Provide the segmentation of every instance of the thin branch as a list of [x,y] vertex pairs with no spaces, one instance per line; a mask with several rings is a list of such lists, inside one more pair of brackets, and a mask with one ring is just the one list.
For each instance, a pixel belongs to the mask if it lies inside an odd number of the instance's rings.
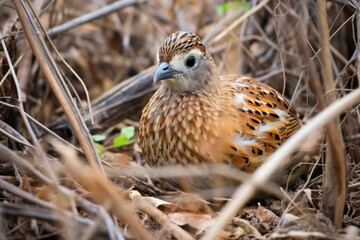
[[136,4],[146,1],[144,0],[123,0],[121,1],[116,1],[113,3],[105,6],[97,10],[81,16],[65,23],[61,25],[56,26],[47,31],[48,35],[52,37],[69,30],[78,26],[97,19],[104,16],[117,11],[127,6]]

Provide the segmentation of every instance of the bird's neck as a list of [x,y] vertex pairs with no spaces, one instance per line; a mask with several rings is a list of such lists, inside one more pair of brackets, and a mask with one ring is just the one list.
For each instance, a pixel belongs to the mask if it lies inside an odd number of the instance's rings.
[[158,91],[162,93],[161,95],[171,103],[181,108],[185,103],[185,105],[192,104],[198,104],[202,106],[212,106],[212,110],[219,109],[222,101],[221,94],[220,82],[217,84],[202,90],[203,91],[177,91],[173,89],[170,89],[162,85]]

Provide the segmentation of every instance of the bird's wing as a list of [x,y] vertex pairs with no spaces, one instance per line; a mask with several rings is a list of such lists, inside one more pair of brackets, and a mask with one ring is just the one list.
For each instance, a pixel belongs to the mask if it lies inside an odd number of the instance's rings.
[[249,77],[240,77],[236,75],[221,76],[224,87],[224,91],[228,92],[227,100],[229,100],[232,108],[236,108],[236,124],[232,138],[234,145],[230,147],[235,151],[231,153],[231,162],[244,170],[251,171],[260,165],[267,156],[275,150],[290,136],[300,127],[300,121],[298,115],[283,96],[275,90],[268,86]]

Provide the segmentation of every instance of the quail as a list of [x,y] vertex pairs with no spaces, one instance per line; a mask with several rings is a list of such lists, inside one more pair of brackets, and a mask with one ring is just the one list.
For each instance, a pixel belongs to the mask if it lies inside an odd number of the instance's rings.
[[[271,87],[252,78],[235,75],[220,76],[214,61],[204,45],[195,33],[179,31],[172,34],[165,39],[158,51],[157,55],[158,67],[154,76],[154,82],[161,82],[161,85],[143,109],[139,129],[140,145],[147,163],[152,166],[168,166],[176,164],[200,164],[225,162],[247,172],[252,172],[265,161],[271,153],[275,150],[300,127],[301,122],[296,111],[282,95]],[[284,167],[291,164],[284,162]]]

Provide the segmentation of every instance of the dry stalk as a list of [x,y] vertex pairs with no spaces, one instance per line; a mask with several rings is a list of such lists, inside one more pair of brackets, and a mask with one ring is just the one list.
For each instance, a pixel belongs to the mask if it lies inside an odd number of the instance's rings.
[[357,52],[358,50],[357,59],[357,70],[358,86],[360,86],[360,53],[359,55],[360,47],[360,5],[358,1],[354,0],[350,1],[353,3],[356,8],[356,14],[357,38]]
[[78,110],[73,101],[70,93],[64,82],[62,77],[53,58],[52,58],[46,45],[43,36],[44,32],[41,26],[32,10],[30,3],[25,0],[20,1],[13,1],[26,36],[35,56],[39,63],[39,65],[47,78],[51,87],[52,87],[53,91],[60,103],[72,126],[76,136],[80,144],[89,163],[93,168],[98,167],[104,176],[104,171],[101,163],[89,134],[89,132]]
[[[41,182],[47,186],[55,192],[59,193],[63,196],[71,201],[75,201],[79,205],[91,214],[98,215],[102,208],[101,206],[93,204],[87,200],[80,197],[72,190],[53,182],[50,178],[41,173],[41,172],[31,165],[29,161],[24,159],[6,147],[0,144],[0,162],[9,162],[21,168],[37,178]],[[95,227],[98,225],[89,219],[76,217],[72,214],[57,207],[50,203],[36,198],[31,194],[25,192],[15,187],[0,181],[0,188],[12,193],[13,194],[38,205],[48,209],[52,211],[53,213],[52,219],[55,219],[56,222],[67,223],[66,219],[70,218],[73,219],[77,219],[79,222],[89,226],[90,227]],[[122,235],[117,229],[113,228],[108,228],[108,234]],[[107,215],[102,218],[107,219],[111,217]],[[8,209],[2,209],[5,211]]]
[[[87,226],[92,226],[96,224],[93,221],[87,218],[80,217],[73,214],[60,208],[52,203],[42,200],[27,192],[1,179],[0,180],[0,189],[19,197],[27,201],[46,209],[30,210],[32,209],[28,207],[24,207],[16,205],[2,205],[3,209],[2,214],[6,213],[8,207],[15,209],[20,209],[23,214],[24,210],[29,212],[26,216],[30,217],[39,218],[49,221],[63,222],[65,220],[73,221]],[[44,213],[40,215],[35,213]]]
[[[25,112],[26,117],[34,124],[43,130],[52,137],[63,143],[72,148],[78,150],[76,151],[82,152],[82,150],[64,139],[48,128],[41,123],[33,117],[27,113]],[[30,144],[23,136],[18,136],[18,139],[12,139],[15,141],[20,140],[19,143],[23,144],[26,146],[33,148],[36,148]],[[17,106],[7,103],[3,101],[0,101],[0,105],[3,105],[10,108],[20,112],[20,108]],[[17,136],[15,135],[11,136],[8,137],[10,138],[14,138]],[[0,131],[4,134],[5,134],[3,129],[0,129]]]
[[[344,146],[339,119],[338,117],[327,123],[327,136],[328,142],[326,150],[326,158],[324,188],[322,199],[321,208],[325,215],[330,219],[331,219],[337,228],[341,228],[342,224],[343,214],[346,198],[346,163],[344,150]],[[331,66],[330,39],[327,22],[326,5],[326,0],[318,0],[317,2],[319,14],[321,30],[321,38],[320,38],[322,49],[320,53],[320,57],[322,65],[322,80],[324,88],[324,92],[326,93],[324,101],[320,106],[326,106],[336,101],[336,95],[333,78],[333,71]]]
[[[23,121],[30,136],[35,147],[36,147],[37,151],[32,151],[32,152],[36,159],[38,158],[42,160],[45,166],[46,164],[45,170],[54,183],[57,184],[57,180],[54,173],[52,171],[49,167],[48,159],[47,158],[44,151],[41,150],[40,144],[38,140],[32,127],[31,126],[25,110],[23,102],[24,100],[22,92],[15,70],[14,66],[12,63],[11,58],[8,51],[7,52],[7,47],[1,33],[0,32],[1,44],[3,49],[10,68],[10,71],[14,80],[14,83],[19,101],[18,102],[19,111]],[[33,150],[33,147],[29,149]],[[27,141],[23,141],[24,143]]]
[[68,147],[59,143],[58,144],[54,143],[65,162],[66,166],[70,173],[91,195],[95,200],[107,209],[108,209],[120,219],[128,224],[133,235],[138,239],[153,239],[152,235],[143,227],[140,221],[134,212],[134,210],[125,199],[124,191],[105,178],[97,168],[92,168],[83,165],[77,157],[76,152]]

